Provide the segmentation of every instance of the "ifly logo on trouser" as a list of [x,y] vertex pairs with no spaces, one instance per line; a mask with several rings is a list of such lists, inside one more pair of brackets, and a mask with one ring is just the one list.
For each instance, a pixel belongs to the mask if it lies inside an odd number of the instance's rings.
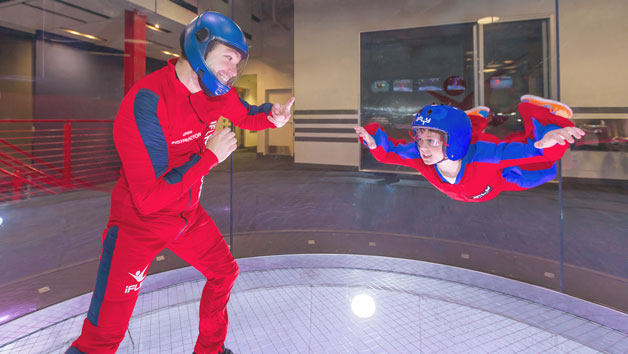
[[477,195],[472,197],[472,199],[479,199],[489,194],[492,189],[493,188],[489,185],[487,185],[487,186],[483,192]]
[[139,291],[141,287],[142,283],[146,277],[146,273],[148,266],[148,264],[145,269],[142,271],[137,270],[135,274],[131,273],[127,273],[139,283],[135,284],[126,286],[125,291],[125,293],[129,293],[131,291]]
[[139,284],[130,285],[126,286],[125,291],[125,293],[129,293],[131,291],[139,291],[139,290],[141,287],[141,283],[137,283]]

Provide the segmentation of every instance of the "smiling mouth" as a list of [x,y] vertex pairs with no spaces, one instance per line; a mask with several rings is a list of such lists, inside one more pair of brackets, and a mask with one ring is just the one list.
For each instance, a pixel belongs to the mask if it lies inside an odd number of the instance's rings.
[[218,73],[217,78],[224,84],[228,83],[230,79],[231,78],[223,73]]

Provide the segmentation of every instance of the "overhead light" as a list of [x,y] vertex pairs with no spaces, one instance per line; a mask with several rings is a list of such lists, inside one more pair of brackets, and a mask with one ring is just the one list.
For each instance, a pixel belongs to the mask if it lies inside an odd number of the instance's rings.
[[0,224],[1,226],[3,222],[3,218],[1,216],[0,218]]
[[490,16],[488,17],[481,18],[476,22],[479,24],[489,24],[497,22],[499,19],[499,17],[494,16]]
[[162,51],[161,52],[167,55],[179,58],[181,56],[178,54],[167,51],[164,50]]
[[158,26],[159,25],[154,25],[154,26],[147,23],[146,26],[148,28],[154,31],[161,32]]
[[494,72],[498,70],[495,68],[491,68],[489,69],[485,69],[482,71],[487,72]]
[[91,51],[86,52],[93,55],[110,56],[120,56],[127,57],[131,55],[127,53],[115,53],[105,52]]
[[158,24],[154,24],[147,22],[146,23],[146,27],[154,31],[165,33],[170,33],[172,32],[168,30],[164,28],[163,28]]
[[94,40],[101,41],[106,41],[106,40],[92,35],[83,33],[73,30],[65,28],[60,28],[64,31],[74,35],[83,37]]
[[125,38],[124,41],[125,43],[142,44],[150,44],[151,42],[147,40],[143,39],[127,38]]
[[375,303],[372,297],[366,294],[359,294],[352,299],[351,306],[352,310],[355,315],[361,318],[368,318],[372,316],[375,311]]

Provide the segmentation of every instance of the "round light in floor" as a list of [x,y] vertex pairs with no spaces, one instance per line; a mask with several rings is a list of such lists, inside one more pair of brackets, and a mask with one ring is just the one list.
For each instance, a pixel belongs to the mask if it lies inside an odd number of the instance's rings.
[[375,303],[372,297],[368,295],[364,294],[359,294],[353,298],[351,305],[352,310],[355,315],[361,318],[367,318],[371,317],[374,313],[376,308]]

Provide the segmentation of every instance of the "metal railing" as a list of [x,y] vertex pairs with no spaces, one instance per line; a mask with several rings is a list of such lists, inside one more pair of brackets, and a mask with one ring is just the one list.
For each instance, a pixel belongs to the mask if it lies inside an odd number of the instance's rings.
[[114,181],[119,177],[120,163],[113,141],[112,132],[113,120],[0,120],[0,202],[25,199],[80,189],[98,189],[101,184]]

